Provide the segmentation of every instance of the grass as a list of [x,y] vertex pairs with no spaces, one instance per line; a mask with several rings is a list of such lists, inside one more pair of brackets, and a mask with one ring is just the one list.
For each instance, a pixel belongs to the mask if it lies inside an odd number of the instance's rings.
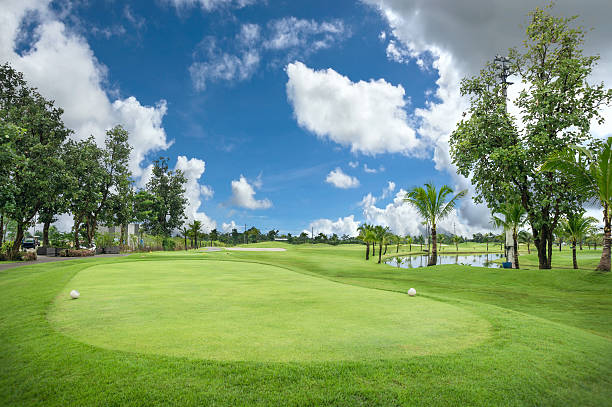
[[[0,341],[0,405],[416,405],[563,405],[612,406],[612,281],[610,275],[583,270],[502,270],[455,266],[401,270],[363,260],[363,246],[285,245],[287,252],[184,252],[140,254],[125,258],[87,259],[22,267],[0,272]],[[452,315],[457,315],[455,333],[435,331],[448,349],[437,349],[425,341],[427,327],[444,328]],[[407,349],[403,355],[389,350],[403,337],[407,345],[423,345],[423,349]],[[84,296],[71,302],[65,296],[77,283]],[[410,287],[415,287],[419,295],[412,299],[403,294]],[[187,330],[198,332],[186,346]],[[224,345],[216,348],[210,343],[215,336]],[[215,307],[218,318],[208,315]],[[568,262],[561,256],[560,268]]]

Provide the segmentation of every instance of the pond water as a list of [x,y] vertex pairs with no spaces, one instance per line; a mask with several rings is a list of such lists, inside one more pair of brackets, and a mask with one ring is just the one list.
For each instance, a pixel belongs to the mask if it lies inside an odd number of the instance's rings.
[[[495,263],[492,261],[506,258],[500,253],[489,253],[487,254],[449,255],[438,255],[437,264],[454,264],[469,265],[478,267],[501,268],[501,263]],[[402,256],[394,257],[386,261],[385,263],[392,266],[400,268],[413,268],[426,267],[428,262],[428,255],[413,255],[411,256]]]

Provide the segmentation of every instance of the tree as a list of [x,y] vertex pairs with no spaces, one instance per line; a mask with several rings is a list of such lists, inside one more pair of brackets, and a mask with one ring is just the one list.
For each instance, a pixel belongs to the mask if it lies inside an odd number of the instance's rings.
[[359,233],[358,238],[363,241],[366,245],[366,252],[365,257],[366,261],[369,260],[370,248],[370,243],[373,243],[375,240],[375,235],[372,226],[368,224],[364,223],[364,224],[359,226],[358,229]]
[[202,225],[201,221],[195,220],[190,224],[188,225],[190,232],[194,239],[194,242],[195,248],[198,248],[198,236],[201,231],[201,229],[200,231]]
[[186,227],[188,226],[183,225],[184,226],[181,226],[180,231],[181,235],[184,237],[184,246],[186,252],[188,249],[187,242],[187,238],[190,234],[190,228]]
[[460,236],[456,235],[453,235],[452,240],[456,247],[456,251],[458,252],[458,244],[461,243],[462,240]]
[[541,170],[555,170],[568,174],[571,185],[577,193],[589,200],[597,201],[603,209],[604,233],[602,256],[596,270],[603,271],[610,271],[611,256],[610,251],[611,243],[612,165],[612,137],[608,137],[601,147],[596,145],[590,148],[572,146],[560,152],[551,155],[543,166]]
[[413,238],[409,235],[406,235],[405,238],[406,244],[410,245],[409,246],[409,252],[411,252],[411,246],[413,242]]
[[[63,110],[54,106],[54,102],[44,99],[36,89],[28,87],[22,75],[7,63],[0,67],[0,119],[2,135],[0,158],[2,164],[0,187],[0,213],[16,222],[15,242],[12,247],[10,257],[16,257],[27,227],[46,202],[51,201],[57,193],[58,187],[63,181],[64,166],[59,153],[62,144],[71,132],[64,125],[62,120]],[[8,167],[4,166],[6,160],[10,161]]]
[[537,8],[529,14],[530,22],[526,30],[525,49],[511,49],[508,57],[511,71],[521,79],[524,89],[513,103],[520,109],[522,123],[506,111],[506,83],[499,83],[499,66],[490,63],[476,76],[462,80],[461,93],[470,96],[470,107],[450,138],[450,153],[459,173],[470,178],[476,189],[475,202],[485,202],[494,213],[508,200],[519,200],[527,213],[538,254],[540,269],[549,269],[551,264],[553,233],[563,214],[575,212],[581,208],[583,197],[570,188],[568,176],[560,171],[539,170],[549,154],[561,151],[570,145],[580,144],[589,139],[589,127],[592,119],[604,121],[598,110],[612,100],[612,91],[604,89],[604,84],[589,84],[588,79],[599,57],[583,55],[582,48],[586,32],[581,28],[572,28],[574,18],[555,17],[546,10]]
[[279,231],[277,230],[271,229],[267,234],[267,236],[268,240],[273,241],[274,241],[279,234]]
[[514,259],[515,268],[519,270],[518,237],[518,229],[524,225],[526,216],[525,210],[521,203],[515,202],[517,203],[508,203],[500,208],[497,213],[503,215],[503,218],[493,215],[493,221],[496,227],[503,227],[504,231],[511,231],[513,238]]
[[406,194],[405,201],[410,203],[426,221],[431,229],[432,242],[433,244],[430,259],[429,257],[428,266],[432,266],[437,264],[437,222],[442,220],[451,214],[458,200],[462,198],[468,192],[465,190],[461,191],[454,196],[446,203],[447,197],[454,192],[448,185],[443,185],[438,191],[432,183],[426,183],[425,188],[421,187],[416,187]]
[[170,236],[173,230],[180,227],[183,223],[184,215],[187,199],[184,197],[186,178],[181,170],[169,170],[167,158],[161,157],[153,162],[152,176],[146,187],[147,194],[140,197],[145,198],[139,202],[147,205],[139,207],[139,212],[145,215],[143,227],[150,233],[155,235]]
[[69,208],[73,216],[73,238],[75,248],[80,248],[80,240],[82,227],[87,221],[87,217],[97,209],[100,201],[103,179],[105,178],[104,169],[101,164],[101,160],[103,152],[96,144],[95,140],[92,136],[87,139],[79,141],[69,140],[66,144],[64,152],[64,160],[67,167],[71,169],[67,174],[65,181],[66,188],[69,192]]
[[212,230],[210,234],[211,246],[215,247],[214,246],[214,241],[218,240],[218,232],[216,228]]
[[389,227],[385,227],[378,225],[376,226],[375,226],[373,230],[376,237],[376,240],[379,244],[379,249],[378,264],[380,264],[382,259],[382,248],[384,244],[388,241],[389,235]]
[[566,216],[568,217],[561,224],[562,232],[569,238],[572,244],[573,268],[578,269],[576,254],[576,247],[577,241],[580,241],[585,235],[591,231],[596,220],[594,217],[584,217],[582,213],[577,213]]
[[520,231],[518,235],[519,239],[520,242],[523,243],[527,244],[528,254],[530,254],[530,245],[533,241],[533,235],[527,231],[523,230],[521,231]]

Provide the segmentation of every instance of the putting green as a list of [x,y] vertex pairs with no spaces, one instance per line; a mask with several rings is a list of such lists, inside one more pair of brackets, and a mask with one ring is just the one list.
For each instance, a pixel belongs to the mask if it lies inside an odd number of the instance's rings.
[[[164,261],[121,263],[96,266],[80,271],[62,291],[50,312],[49,319],[56,328],[74,339],[100,347],[127,351],[220,360],[285,361],[310,361],[384,359],[451,352],[473,345],[488,337],[489,323],[462,308],[418,296],[413,298],[404,294],[351,286],[301,274],[277,267],[243,262],[200,260]],[[73,288],[81,291],[81,299],[71,301],[67,295]]]

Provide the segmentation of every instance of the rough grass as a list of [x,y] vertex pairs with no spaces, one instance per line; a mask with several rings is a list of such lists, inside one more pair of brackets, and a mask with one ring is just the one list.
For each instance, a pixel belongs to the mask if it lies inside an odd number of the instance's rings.
[[[347,405],[481,405],[485,406],[562,405],[600,406],[612,405],[612,281],[609,274],[568,270],[499,270],[457,266],[402,270],[362,260],[362,247],[329,247],[324,245],[289,247],[287,252],[242,253],[238,252],[149,254],[109,259],[86,259],[16,268],[0,273],[0,342],[0,405]],[[489,324],[489,337],[474,346],[448,353],[370,360],[268,362],[207,360],[142,353],[137,348],[129,351],[112,350],[84,343],[58,331],[51,322],[53,306],[65,298],[69,282],[90,266],[133,266],[136,270],[145,262],[152,267],[159,261],[205,263],[210,260],[243,261],[274,265],[299,273],[345,284],[401,293],[413,285],[422,299],[451,306],[477,316]]]

